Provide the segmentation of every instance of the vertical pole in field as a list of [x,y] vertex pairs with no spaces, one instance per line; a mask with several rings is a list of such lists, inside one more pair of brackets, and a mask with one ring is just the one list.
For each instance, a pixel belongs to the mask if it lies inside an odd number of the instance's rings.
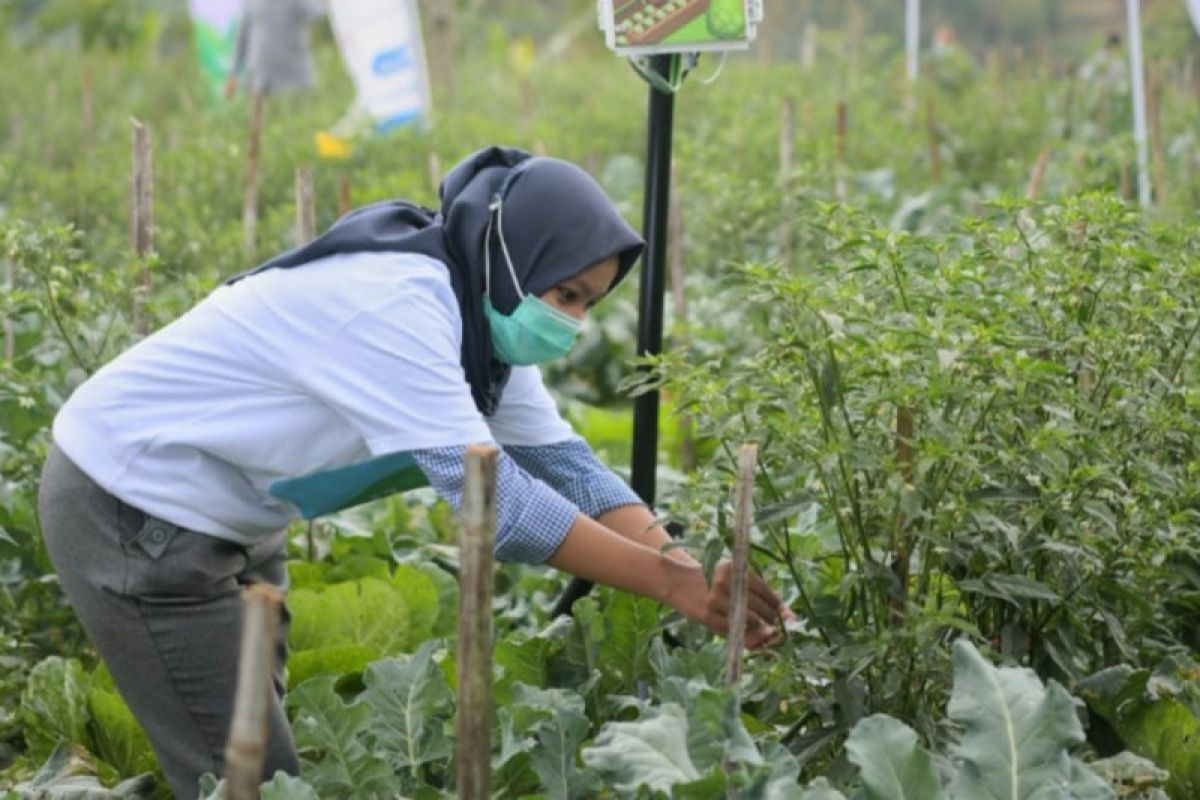
[[758,449],[757,444],[743,444],[739,451],[737,463],[737,480],[734,502],[734,536],[731,569],[732,577],[726,673],[727,684],[733,688],[740,681],[747,617],[747,593],[749,582],[749,539],[753,516],[753,491]]
[[460,542],[460,589],[458,641],[457,772],[458,797],[464,800],[485,800],[490,797],[491,725],[493,553],[496,518],[496,470],[499,452],[495,447],[474,445],[467,448]]
[[1167,185],[1166,170],[1166,155],[1162,129],[1161,102],[1163,87],[1160,73],[1154,70],[1148,77],[1147,105],[1150,151],[1150,161],[1153,173],[1153,198],[1160,207],[1165,206]]
[[131,185],[131,227],[132,245],[140,267],[138,285],[133,292],[133,317],[135,330],[142,334],[146,331],[142,311],[143,304],[148,300],[151,289],[151,276],[148,263],[148,259],[153,248],[153,206],[152,155],[149,130],[139,121],[132,118],[133,137],[132,142],[132,153],[133,167]]
[[920,0],[906,0],[906,78],[911,83],[916,83],[919,73],[919,42],[920,20]]
[[83,67],[81,92],[82,97],[83,147],[87,157],[90,161],[94,147],[94,79],[90,64]]
[[[661,354],[665,290],[666,254],[668,235],[671,154],[673,129],[674,95],[651,85],[649,92],[646,183],[643,214],[647,244],[639,288],[639,326],[637,348],[637,356]],[[636,398],[634,408],[631,477],[631,487],[651,507],[655,501],[658,434],[659,393],[652,390]],[[673,63],[680,55],[656,55],[651,57],[650,69],[669,83]]]
[[836,106],[835,149],[836,154],[835,163],[835,196],[838,201],[844,203],[847,199],[847,191],[845,175],[846,169],[846,158],[848,131],[848,114],[846,100],[839,100]]
[[243,214],[243,246],[246,256],[252,256],[256,250],[256,236],[261,140],[263,97],[261,92],[255,91],[252,96],[251,107],[251,114],[244,193]]
[[339,178],[337,185],[337,211],[339,219],[351,210],[351,183],[349,175],[343,173]]
[[251,800],[259,797],[259,789],[263,779],[263,765],[267,746],[269,709],[274,691],[273,678],[278,642],[282,597],[277,590],[267,584],[253,584],[243,592],[243,621],[235,705],[225,752],[226,800]]
[[296,217],[296,246],[301,246],[310,242],[316,238],[316,220],[314,194],[313,174],[312,167],[297,167],[295,177]]
[[936,185],[940,183],[941,168],[940,163],[940,146],[934,97],[931,95],[926,98],[926,124],[930,165],[930,179],[932,184]]
[[781,206],[782,223],[780,227],[780,244],[781,256],[785,266],[790,266],[792,261],[794,241],[793,233],[795,209],[793,194],[794,184],[794,159],[796,132],[796,112],[795,97],[788,95],[782,100],[779,149],[779,163],[780,185],[782,199]]
[[1134,138],[1136,150],[1138,198],[1140,206],[1145,209],[1151,203],[1151,192],[1147,146],[1147,125],[1140,23],[1140,0],[1126,0],[1133,115]]
[[439,154],[435,151],[429,151],[427,160],[428,174],[430,186],[436,197],[442,178],[442,171]]

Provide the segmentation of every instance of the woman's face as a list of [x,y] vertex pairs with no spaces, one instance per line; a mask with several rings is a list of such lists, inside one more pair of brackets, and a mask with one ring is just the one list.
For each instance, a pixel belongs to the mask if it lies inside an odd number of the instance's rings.
[[618,269],[618,259],[614,256],[591,266],[540,295],[541,300],[578,320],[583,320],[588,312],[608,291],[616,277]]

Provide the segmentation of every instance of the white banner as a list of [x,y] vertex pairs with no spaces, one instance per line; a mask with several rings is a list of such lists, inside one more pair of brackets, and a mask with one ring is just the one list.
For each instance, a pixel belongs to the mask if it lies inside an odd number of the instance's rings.
[[1200,34],[1200,0],[1185,0],[1190,16],[1198,34]]
[[431,98],[416,0],[329,0],[329,17],[338,46],[357,91],[356,106],[370,116],[379,131],[422,119],[431,109]]

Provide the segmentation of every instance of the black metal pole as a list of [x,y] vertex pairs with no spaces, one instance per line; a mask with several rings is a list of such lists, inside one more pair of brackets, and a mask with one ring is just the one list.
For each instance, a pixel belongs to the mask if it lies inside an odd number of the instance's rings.
[[[649,91],[646,178],[644,197],[643,224],[647,245],[643,260],[639,290],[638,356],[657,354],[662,351],[672,141],[673,133],[674,94],[652,86]],[[659,392],[649,391],[635,398],[632,441],[631,486],[643,501],[652,507],[655,501],[658,440]],[[593,586],[590,582],[575,578],[561,596],[553,612],[555,616],[570,613],[574,601],[586,595]],[[650,57],[650,70],[669,83],[672,61],[678,55],[663,54]]]

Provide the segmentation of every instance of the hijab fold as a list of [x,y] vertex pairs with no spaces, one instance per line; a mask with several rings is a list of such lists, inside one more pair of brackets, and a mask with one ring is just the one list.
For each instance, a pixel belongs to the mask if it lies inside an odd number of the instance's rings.
[[485,247],[491,247],[491,299],[501,313],[510,314],[520,302],[501,249],[494,224],[490,241],[485,242],[494,199],[504,203],[504,237],[523,293],[539,295],[598,262],[616,256],[619,268],[613,286],[629,274],[645,243],[621,217],[597,183],[580,167],[557,159],[532,156],[523,150],[494,146],[476,152],[452,168],[439,187],[440,208],[431,209],[403,200],[382,201],[349,212],[314,241],[282,254],[228,280],[228,285],[270,269],[290,269],[334,255],[367,252],[413,253],[431,257],[446,265],[463,320],[461,363],[477,408],[485,415],[494,414],[512,367],[494,359],[491,336],[483,309]]

